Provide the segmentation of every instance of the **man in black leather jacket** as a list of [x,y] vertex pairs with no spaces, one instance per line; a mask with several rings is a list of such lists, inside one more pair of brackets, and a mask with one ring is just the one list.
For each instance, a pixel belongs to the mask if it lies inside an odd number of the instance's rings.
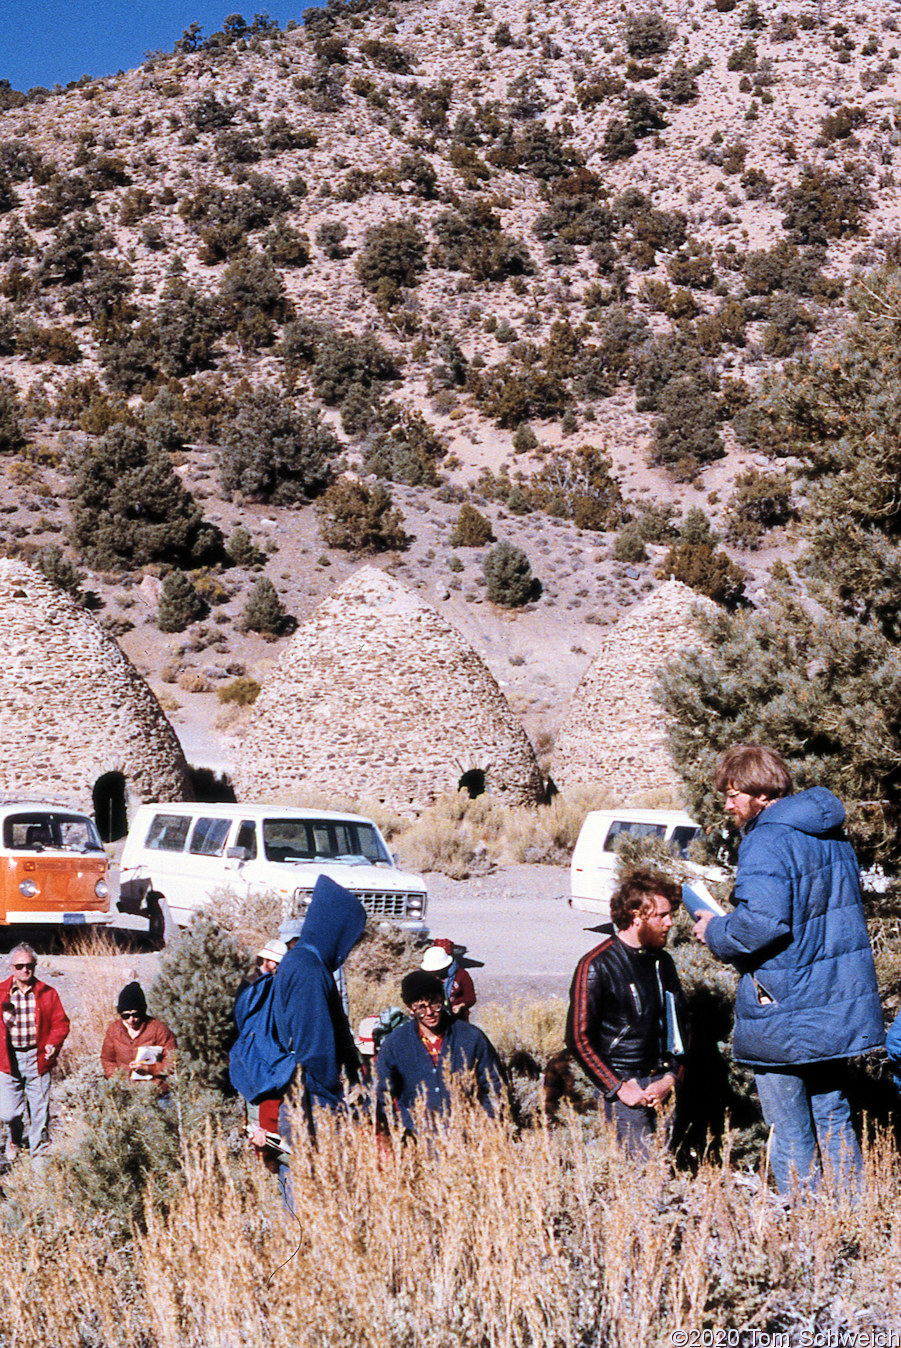
[[594,1084],[608,1119],[615,1123],[618,1141],[633,1153],[646,1154],[662,1106],[671,1097],[681,1076],[686,1043],[684,999],[675,965],[664,949],[673,920],[672,913],[681,901],[681,888],[655,869],[635,868],[625,876],[611,898],[611,916],[617,932],[581,958],[572,981],[565,1043]]

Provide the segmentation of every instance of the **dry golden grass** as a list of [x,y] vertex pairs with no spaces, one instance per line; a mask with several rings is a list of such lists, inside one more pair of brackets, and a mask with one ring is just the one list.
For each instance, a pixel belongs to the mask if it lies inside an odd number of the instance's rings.
[[763,1188],[755,1194],[738,1185],[728,1163],[703,1166],[695,1177],[674,1172],[667,1156],[656,1152],[644,1166],[628,1165],[605,1132],[585,1140],[577,1124],[513,1135],[506,1121],[492,1121],[458,1101],[454,1127],[414,1145],[381,1148],[370,1126],[321,1120],[317,1147],[298,1145],[293,1172],[295,1220],[281,1211],[274,1179],[229,1149],[211,1129],[183,1149],[184,1188],[164,1215],[148,1202],[145,1231],[119,1251],[67,1193],[61,1173],[45,1185],[16,1177],[8,1194],[15,1236],[0,1243],[0,1278],[18,1291],[5,1308],[3,1342],[69,1348],[387,1348],[571,1348],[578,1344],[630,1348],[669,1342],[670,1332],[728,1326],[797,1333],[892,1326],[901,1278],[901,1173],[897,1153],[884,1136],[867,1156],[867,1189],[858,1208],[828,1193],[785,1213]]

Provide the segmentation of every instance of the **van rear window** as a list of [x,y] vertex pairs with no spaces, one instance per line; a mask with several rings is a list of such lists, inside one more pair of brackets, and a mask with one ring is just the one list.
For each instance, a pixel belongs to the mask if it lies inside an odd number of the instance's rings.
[[158,814],[153,817],[145,842],[145,847],[150,850],[171,851],[183,851],[191,821],[189,816]]
[[624,835],[652,838],[652,837],[664,839],[666,831],[666,825],[626,820],[617,820],[612,823],[606,837],[604,844],[604,851],[611,852],[615,851],[618,839]]

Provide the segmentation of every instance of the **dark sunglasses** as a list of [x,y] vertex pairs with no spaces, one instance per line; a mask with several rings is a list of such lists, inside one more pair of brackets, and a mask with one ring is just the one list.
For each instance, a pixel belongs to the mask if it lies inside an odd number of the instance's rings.
[[136,1011],[127,1011],[119,1014],[122,1019],[135,1019],[139,1020],[142,1019],[141,1013]]
[[37,966],[33,961],[28,963],[15,963],[12,967],[17,970],[32,970]]

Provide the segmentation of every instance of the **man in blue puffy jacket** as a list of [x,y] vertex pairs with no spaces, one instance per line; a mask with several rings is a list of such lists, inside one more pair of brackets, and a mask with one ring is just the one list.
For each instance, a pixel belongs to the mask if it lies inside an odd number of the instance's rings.
[[733,1053],[736,1060],[753,1066],[764,1117],[771,1130],[771,1165],[779,1193],[790,1193],[794,1184],[817,1187],[825,1164],[838,1181],[857,1188],[861,1175],[861,1154],[843,1084],[845,1060],[881,1045],[884,1040],[882,1013],[860,891],[858,862],[842,831],[845,809],[831,792],[820,786],[795,794],[788,766],[776,750],[739,744],[723,754],[714,782],[725,795],[725,808],[741,829],[733,911],[725,916],[702,915],[693,930],[718,958],[735,966],[742,975],[736,997]]

